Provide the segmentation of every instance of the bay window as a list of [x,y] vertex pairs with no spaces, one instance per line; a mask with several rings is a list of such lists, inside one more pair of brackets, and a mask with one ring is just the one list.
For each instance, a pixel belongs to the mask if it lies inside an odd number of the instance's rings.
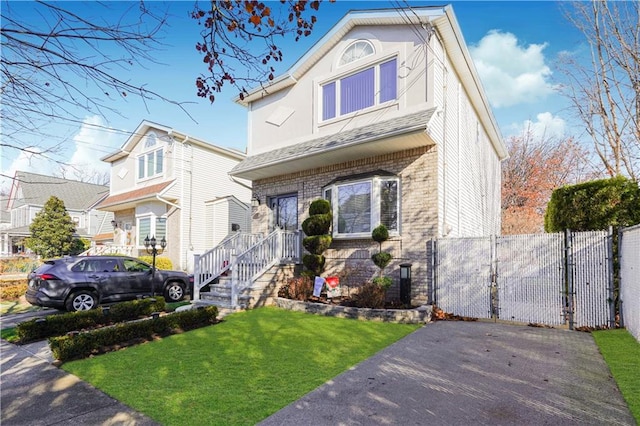
[[373,229],[380,224],[385,225],[391,234],[399,234],[399,212],[400,208],[399,185],[399,177],[384,175],[373,175],[366,178],[362,177],[351,180],[339,180],[324,188],[323,197],[331,202],[333,214],[333,237],[362,238],[369,238]]
[[166,218],[150,215],[151,216],[137,217],[137,244],[140,246],[146,237],[150,238],[155,236],[156,240],[161,240],[164,236],[166,239]]

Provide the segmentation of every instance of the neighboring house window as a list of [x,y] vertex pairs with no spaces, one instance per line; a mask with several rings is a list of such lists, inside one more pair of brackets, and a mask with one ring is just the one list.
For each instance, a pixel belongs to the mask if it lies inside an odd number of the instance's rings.
[[144,147],[146,152],[138,156],[138,179],[145,179],[160,175],[163,173],[163,147],[157,148],[157,137],[152,133],[146,136]]
[[374,65],[333,81],[321,85],[322,120],[328,120],[343,115],[358,111],[393,100],[397,99],[397,61],[396,58]]
[[145,238],[155,237],[157,241],[161,240],[164,236],[166,239],[166,218],[154,216],[137,217],[137,230],[138,228],[137,237],[138,235],[137,243],[139,246],[143,245]]
[[375,175],[368,177],[353,178],[353,180],[344,180],[336,182],[323,189],[323,197],[331,202],[334,217],[333,232],[335,237],[370,237],[371,231],[380,224],[384,224],[391,234],[399,234],[399,212],[400,208],[399,185],[399,178],[392,176],[385,176]]

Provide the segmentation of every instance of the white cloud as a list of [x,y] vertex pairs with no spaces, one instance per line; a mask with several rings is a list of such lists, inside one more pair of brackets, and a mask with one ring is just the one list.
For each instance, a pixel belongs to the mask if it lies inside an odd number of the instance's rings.
[[[124,139],[122,133],[109,128],[99,116],[86,117],[78,132],[73,137],[73,150],[70,156],[62,159],[59,152],[45,152],[45,148],[35,147],[28,147],[20,151],[15,159],[5,168],[3,163],[0,179],[0,189],[9,191],[15,171],[22,171],[51,176],[63,176],[68,179],[85,179],[93,175],[101,175],[110,171],[110,164],[100,161],[100,158],[116,150],[122,143]],[[3,156],[3,162],[9,159]],[[61,166],[62,162],[69,166]],[[38,155],[44,151],[45,155]]]
[[74,179],[74,170],[87,174],[102,174],[108,172],[110,168],[110,164],[100,160],[100,158],[114,151],[122,142],[122,136],[110,130],[99,116],[85,117],[85,119],[79,131],[73,138],[75,145],[75,149],[69,160],[65,161],[69,166],[62,166],[67,178]]
[[543,51],[548,44],[531,44],[527,46],[520,45],[516,36],[510,33],[504,33],[497,30],[492,30],[485,35],[477,45],[470,46],[470,52],[474,60],[475,65],[490,102],[495,107],[506,107],[522,103],[529,103],[543,99],[553,92],[553,86],[548,80],[552,73],[550,67],[546,65]]
[[54,170],[57,169],[57,164],[45,156],[40,154],[45,150],[38,147],[27,147],[20,151],[18,155],[11,163],[7,169],[3,169],[0,183],[0,187],[4,191],[8,192],[10,190],[12,183],[12,179],[15,175],[16,171],[27,171],[44,175],[52,175]]
[[537,140],[557,139],[562,138],[565,136],[567,126],[565,120],[548,112],[544,112],[536,115],[536,121],[526,120],[521,123],[514,123],[509,128],[510,134],[506,136],[520,136],[529,133]]

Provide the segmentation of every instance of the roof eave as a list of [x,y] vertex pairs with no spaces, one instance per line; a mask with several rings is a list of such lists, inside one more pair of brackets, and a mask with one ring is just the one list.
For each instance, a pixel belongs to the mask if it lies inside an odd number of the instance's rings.
[[[411,129],[404,129],[400,131],[373,138],[363,139],[348,145],[343,145],[333,149],[329,149],[319,152],[313,152],[293,157],[267,163],[254,167],[230,172],[231,176],[247,179],[252,181],[316,168],[374,156],[382,155],[423,146],[435,145],[423,124]],[[387,143],[391,139],[395,139],[393,144]]]

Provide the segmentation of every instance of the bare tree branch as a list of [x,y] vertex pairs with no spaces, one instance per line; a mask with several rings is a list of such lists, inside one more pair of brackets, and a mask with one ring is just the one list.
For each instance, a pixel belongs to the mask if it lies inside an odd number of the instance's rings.
[[573,2],[566,10],[567,19],[583,33],[590,48],[590,59],[588,64],[568,54],[562,57],[559,66],[566,79],[566,83],[562,85],[563,94],[569,99],[577,116],[581,120],[593,142],[594,151],[610,176],[626,175],[635,180],[640,177],[640,2],[612,2],[593,0],[589,2]]

